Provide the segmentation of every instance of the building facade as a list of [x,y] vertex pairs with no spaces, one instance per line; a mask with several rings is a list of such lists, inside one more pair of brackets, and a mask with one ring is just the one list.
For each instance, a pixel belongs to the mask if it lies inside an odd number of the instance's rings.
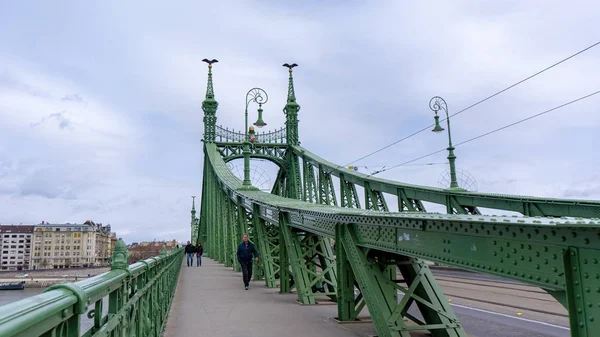
[[87,221],[82,224],[51,224],[43,222],[35,226],[33,236],[33,244],[32,265],[33,269],[46,269],[80,267],[87,267],[105,265],[109,263],[110,256],[112,255],[110,226],[105,227],[92,221]]
[[88,225],[93,227],[96,233],[95,236],[95,254],[96,258],[95,265],[97,266],[108,265],[112,256],[112,237],[111,228],[110,224],[106,226],[103,226],[102,223],[95,223],[91,220],[87,220],[84,224]]
[[0,225],[0,270],[26,270],[31,268],[32,237],[34,228],[34,226],[20,225]]

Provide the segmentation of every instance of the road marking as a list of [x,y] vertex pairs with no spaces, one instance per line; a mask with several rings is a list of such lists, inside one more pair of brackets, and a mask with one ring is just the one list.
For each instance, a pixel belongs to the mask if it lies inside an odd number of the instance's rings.
[[570,330],[570,328],[553,324],[543,322],[519,317],[516,317],[509,315],[496,312],[480,309],[472,307],[451,303],[450,305],[462,308],[486,313],[520,320],[543,325],[556,328],[567,330]]

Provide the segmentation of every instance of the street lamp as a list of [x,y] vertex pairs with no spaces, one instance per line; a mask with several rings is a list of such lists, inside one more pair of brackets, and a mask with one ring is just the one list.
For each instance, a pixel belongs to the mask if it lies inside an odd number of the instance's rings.
[[248,134],[248,107],[251,102],[257,103],[259,105],[258,112],[258,120],[253,124],[260,128],[267,125],[262,118],[262,105],[268,101],[268,95],[262,88],[254,88],[249,90],[246,96],[245,119],[245,132],[243,153],[244,159],[244,178],[241,190],[258,190],[258,188],[252,187],[250,179],[250,140]]
[[447,105],[444,99],[438,96],[435,96],[430,100],[429,105],[430,108],[435,114],[434,118],[435,122],[434,130],[433,128],[432,131],[437,133],[445,130],[441,126],[439,122],[439,118],[438,113],[439,110],[444,110],[446,114],[448,133],[449,145],[447,149],[449,153],[448,158],[450,166],[450,172],[451,180],[450,189],[464,190],[458,186],[456,175],[455,162],[456,157],[453,152],[455,148],[452,146],[450,127],[450,122]]

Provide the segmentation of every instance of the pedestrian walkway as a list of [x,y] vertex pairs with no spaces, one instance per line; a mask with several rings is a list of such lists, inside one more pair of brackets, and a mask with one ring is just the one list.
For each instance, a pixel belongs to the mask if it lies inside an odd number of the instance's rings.
[[201,267],[187,267],[184,260],[177,288],[165,331],[164,337],[216,336],[221,337],[276,337],[315,336],[340,337],[357,336],[364,337],[377,334],[372,323],[360,323],[340,324],[330,318],[337,316],[337,306],[332,304],[310,305],[298,305],[296,294],[281,294],[278,289],[266,288],[264,281],[251,281],[249,290],[244,290],[242,274],[204,257]]

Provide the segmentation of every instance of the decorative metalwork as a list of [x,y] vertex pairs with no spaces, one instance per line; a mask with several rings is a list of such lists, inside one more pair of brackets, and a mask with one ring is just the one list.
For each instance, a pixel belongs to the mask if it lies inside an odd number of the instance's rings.
[[[268,174],[265,170],[257,166],[251,168],[251,180],[254,186],[260,189],[260,190],[268,192],[272,188],[272,183],[271,179]],[[234,165],[230,162],[228,166],[231,171],[235,173],[238,178],[243,179],[243,167],[239,165]]]
[[[478,192],[478,185],[476,180],[470,173],[465,170],[459,169],[457,167],[456,171],[457,181],[461,187],[470,192]],[[449,169],[447,169],[440,173],[437,183],[439,187],[445,189],[451,187],[451,173]]]
[[[161,255],[127,266],[127,247],[120,238],[115,247],[111,271],[93,277],[87,280],[73,283],[63,283],[47,289],[41,294],[0,307],[0,333],[1,337],[22,336],[45,336],[68,337],[91,336],[160,336],[166,323],[169,309],[177,283],[183,255],[183,248],[173,249],[169,254],[164,247]],[[82,315],[94,320],[93,327],[83,331],[80,322]],[[108,298],[108,314],[102,312],[103,302]],[[93,309],[87,311],[88,304],[94,304]]]
[[259,104],[259,105],[266,104],[268,100],[268,94],[263,89],[259,88],[252,88],[254,89],[250,89],[247,93],[246,100],[246,107],[252,102]]
[[[246,136],[244,132],[232,130],[230,130],[221,126],[216,126],[216,131],[215,142],[242,143],[244,142]],[[255,143],[266,143],[285,144],[287,140],[286,133],[286,129],[282,127],[282,128],[273,131],[265,132],[256,132],[255,135],[256,139]]]

